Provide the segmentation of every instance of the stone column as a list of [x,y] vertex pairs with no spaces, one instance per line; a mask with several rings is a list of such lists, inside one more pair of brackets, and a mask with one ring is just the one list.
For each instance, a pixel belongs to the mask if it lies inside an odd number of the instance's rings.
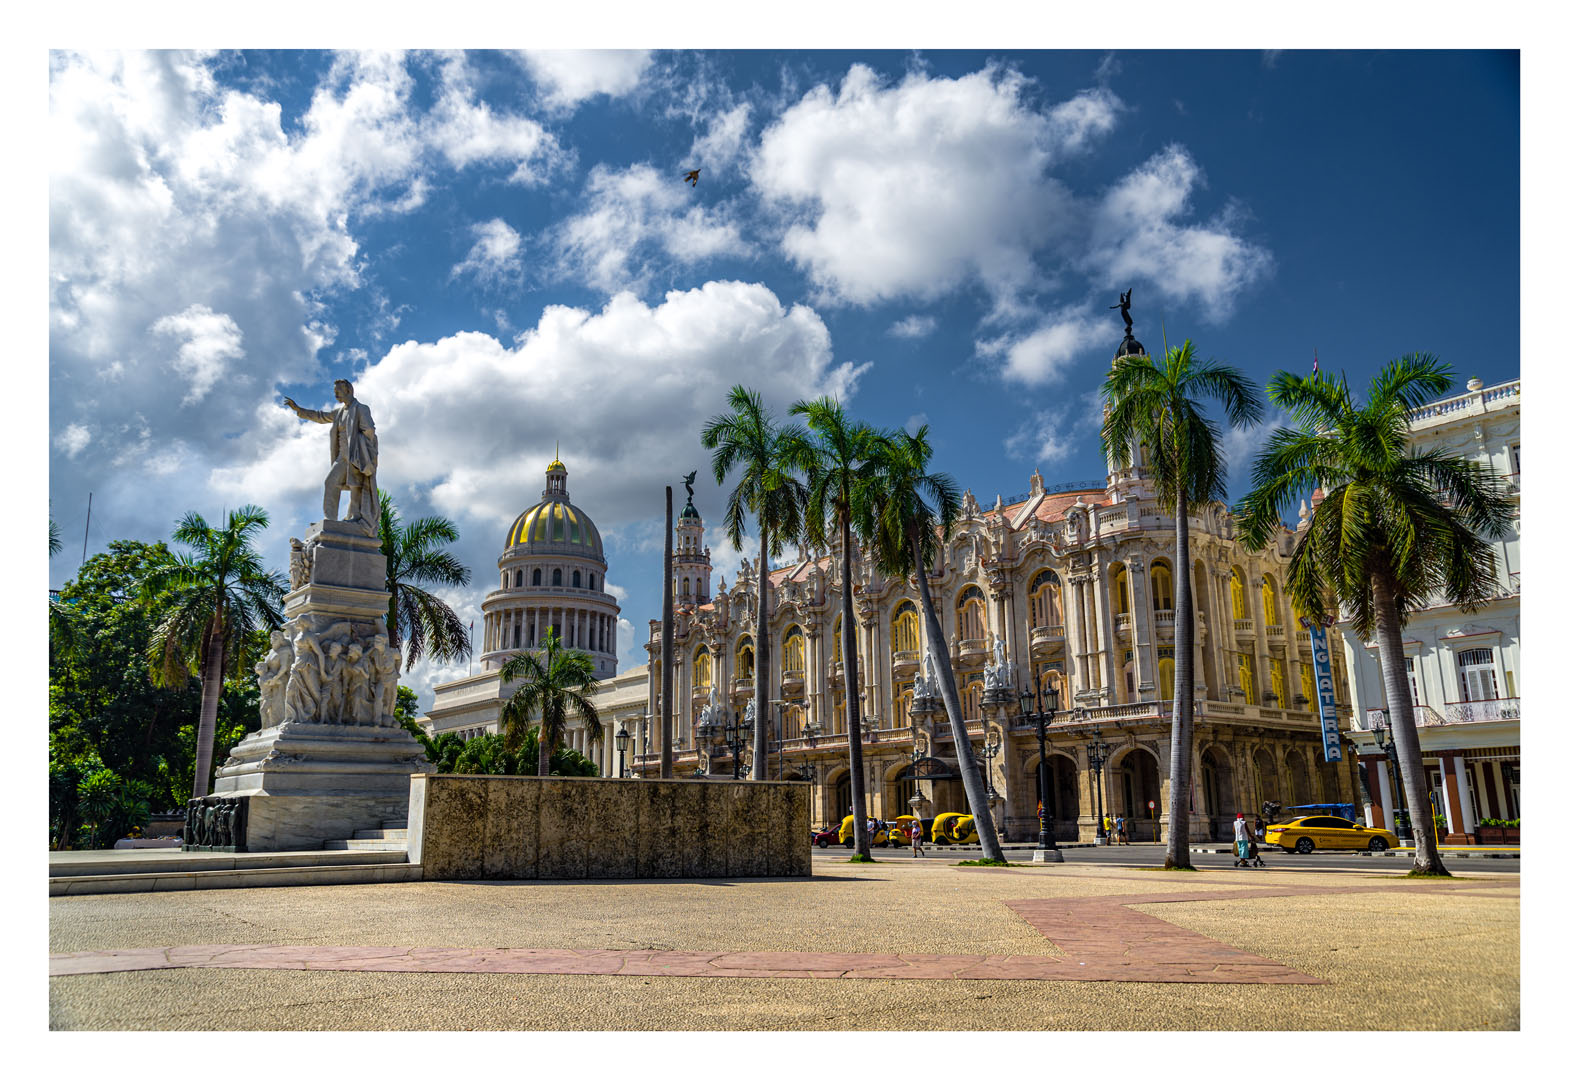
[[1127,560],[1130,585],[1130,609],[1133,624],[1130,636],[1133,642],[1136,682],[1137,700],[1146,701],[1156,697],[1154,676],[1155,668],[1152,661],[1152,614],[1148,602],[1149,591],[1146,586],[1147,565],[1142,557],[1134,556]]
[[1065,597],[1064,614],[1065,619],[1071,614],[1070,625],[1067,629],[1074,662],[1072,694],[1064,705],[1068,707],[1077,702],[1077,693],[1090,688],[1088,653],[1089,628],[1086,623],[1084,597],[1084,585],[1088,576],[1076,573],[1068,578],[1069,595]]
[[1111,704],[1115,699],[1115,689],[1119,684],[1120,653],[1117,646],[1114,623],[1110,611],[1110,583],[1106,558],[1103,554],[1097,553],[1092,583],[1100,652],[1102,699],[1103,704]]

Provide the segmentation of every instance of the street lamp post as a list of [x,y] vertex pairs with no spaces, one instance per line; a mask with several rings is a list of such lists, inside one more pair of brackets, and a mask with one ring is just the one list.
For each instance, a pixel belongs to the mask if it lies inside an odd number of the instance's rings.
[[1391,733],[1387,732],[1384,724],[1380,722],[1374,728],[1375,739],[1381,752],[1387,753],[1394,770],[1395,797],[1396,805],[1394,809],[1396,838],[1404,842],[1413,839],[1409,821],[1409,812],[1405,809],[1404,794],[1398,754]]
[[977,752],[988,761],[986,776],[986,794],[989,803],[993,801],[997,794],[993,784],[992,769],[992,763],[994,759],[1001,751],[1001,742],[995,731],[988,733],[988,737],[982,748]]
[[[1048,685],[1042,692],[1037,672],[1036,683],[1037,694],[1026,689],[1020,695],[1021,708],[1020,719],[1035,726],[1039,749],[1037,773],[1039,834],[1033,862],[1063,862],[1063,857],[1055,842],[1053,812],[1046,777],[1046,731],[1054,719],[1059,703],[1059,692],[1055,686]],[[1039,713],[1031,710],[1037,696],[1042,704]]]
[[1092,729],[1090,742],[1087,749],[1093,779],[1096,804],[1096,844],[1104,845],[1107,838],[1103,809],[1101,769],[1108,757],[1111,746],[1101,741],[1099,727]]
[[618,774],[620,778],[626,778],[625,754],[632,737],[623,722],[614,738],[619,760]]
[[728,748],[732,761],[732,779],[739,780],[741,776],[740,755],[746,744],[745,737],[746,733],[732,709],[728,725],[724,729],[724,743]]

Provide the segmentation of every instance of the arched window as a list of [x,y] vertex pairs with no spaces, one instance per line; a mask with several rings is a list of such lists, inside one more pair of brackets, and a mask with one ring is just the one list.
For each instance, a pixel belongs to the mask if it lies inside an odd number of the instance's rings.
[[1129,575],[1125,565],[1118,564],[1113,577],[1113,592],[1114,614],[1127,614],[1131,609]]
[[1253,658],[1251,654],[1239,652],[1237,656],[1237,666],[1239,683],[1244,694],[1246,703],[1252,705],[1257,704],[1257,695],[1255,679]]
[[802,727],[805,721],[805,710],[803,706],[791,705],[781,708],[781,728],[780,737],[786,739],[793,739],[800,738]]
[[596,589],[596,575],[591,571],[588,578],[588,587],[591,591]]
[[966,677],[966,681],[960,693],[961,715],[965,724],[982,719],[981,700],[984,690],[984,682],[981,673],[971,673]]
[[1276,588],[1272,577],[1266,573],[1263,580],[1262,591],[1261,589],[1264,622],[1266,626],[1279,626],[1280,622]]
[[832,729],[828,734],[843,734],[847,732],[846,701],[843,691],[834,691],[833,702]]
[[1158,611],[1174,611],[1174,588],[1172,571],[1164,561],[1157,561],[1151,565],[1150,577],[1153,608]]
[[542,573],[541,569],[537,568],[533,570],[532,579],[532,584],[539,587],[542,583]]
[[913,703],[913,693],[914,685],[913,681],[897,682],[893,687],[894,695],[895,727],[906,727],[911,725],[912,721],[910,713],[910,709]]
[[1268,661],[1269,667],[1271,689],[1275,699],[1273,703],[1279,706],[1285,706],[1287,702],[1285,683],[1285,671],[1283,661],[1271,656]]
[[691,589],[690,584],[690,578],[683,576],[681,583],[681,596],[684,598],[689,598]]
[[892,642],[894,652],[918,652],[920,647],[920,635],[919,620],[914,603],[907,600],[897,606],[892,623]]
[[562,585],[562,570],[559,568],[554,568],[552,574],[552,585],[558,587]]
[[705,696],[712,684],[713,665],[711,656],[706,646],[700,646],[693,658],[692,674],[694,693],[701,690]]
[[1174,700],[1174,658],[1167,657],[1160,659],[1158,663],[1160,688],[1159,692],[1161,700]]
[[507,571],[503,571],[501,577],[501,588],[504,590],[508,588],[509,575]]
[[782,672],[804,672],[804,636],[799,626],[792,626],[786,633],[784,640]]
[[984,597],[980,589],[972,585],[961,592],[958,601],[958,636],[960,640],[983,640],[986,635],[986,617]]
[[830,663],[843,661],[842,642],[842,631],[843,618],[841,614],[835,621],[832,637],[832,651]]
[[1230,586],[1234,619],[1248,619],[1248,612],[1245,579],[1241,569],[1233,567]]
[[1058,711],[1070,710],[1072,706],[1068,694],[1068,685],[1058,665],[1060,661],[1040,665],[1037,669],[1035,677],[1043,691],[1054,689],[1058,695]]
[[581,570],[574,570],[572,583],[574,588],[582,588]]
[[747,679],[754,677],[754,649],[750,637],[743,637],[738,645],[736,655],[736,674],[738,678]]
[[1030,629],[1050,626],[1060,627],[1062,623],[1060,582],[1055,572],[1049,569],[1043,569],[1035,575],[1030,585],[1029,597]]

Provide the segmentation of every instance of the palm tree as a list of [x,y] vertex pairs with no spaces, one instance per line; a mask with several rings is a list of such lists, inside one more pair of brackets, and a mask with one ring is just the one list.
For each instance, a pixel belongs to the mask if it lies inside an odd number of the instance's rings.
[[1192,869],[1189,848],[1189,813],[1194,704],[1194,626],[1189,538],[1189,513],[1226,497],[1226,470],[1216,425],[1206,415],[1199,399],[1216,398],[1231,425],[1245,427],[1257,423],[1263,414],[1258,387],[1233,366],[1195,359],[1193,342],[1187,341],[1179,348],[1168,348],[1160,362],[1142,354],[1117,357],[1101,390],[1106,404],[1101,436],[1110,467],[1120,472],[1140,458],[1160,506],[1175,519],[1174,589],[1175,593],[1174,681],[1166,869]]
[[524,680],[504,706],[500,717],[507,750],[518,750],[537,712],[540,730],[537,776],[548,776],[551,758],[563,737],[568,710],[575,707],[582,720],[590,743],[603,739],[603,731],[596,706],[591,699],[598,689],[594,660],[584,651],[564,648],[553,627],[543,636],[542,655],[536,651],[520,652],[509,658],[500,671],[501,684]]
[[738,549],[741,545],[748,513],[754,518],[759,533],[754,668],[754,715],[752,780],[766,780],[770,654],[767,595],[770,556],[781,557],[786,541],[801,534],[805,493],[800,482],[781,467],[782,454],[778,429],[758,393],[736,384],[728,396],[732,411],[709,420],[702,433],[702,446],[713,451],[711,459],[715,483],[722,486],[733,471],[741,474],[725,508],[724,533]]
[[949,652],[930,591],[926,568],[936,551],[939,529],[946,533],[957,518],[961,499],[954,479],[946,473],[930,473],[926,467],[932,453],[926,424],[913,434],[903,431],[887,432],[879,441],[878,474],[869,499],[857,507],[856,527],[880,573],[891,578],[915,578],[921,598],[927,640],[931,649],[966,794],[985,859],[1003,859],[981,772],[976,762],[962,714]]
[[471,650],[468,630],[450,606],[420,585],[451,586],[468,585],[471,572],[440,545],[456,543],[460,537],[457,526],[442,516],[425,517],[403,526],[391,497],[384,490],[380,494],[380,535],[386,563],[386,587],[390,597],[386,622],[392,649],[401,650],[406,635],[407,652],[403,670],[408,671],[427,651],[431,659],[444,662],[467,659]]
[[[1419,452],[1409,449],[1410,411],[1449,390],[1449,368],[1429,354],[1409,354],[1387,364],[1374,380],[1364,405],[1358,406],[1345,380],[1277,373],[1270,383],[1271,398],[1290,413],[1299,427],[1275,431],[1254,465],[1252,490],[1237,507],[1242,540],[1255,550],[1272,542],[1292,501],[1317,486],[1326,492],[1290,559],[1287,589],[1302,616],[1326,624],[1342,612],[1360,638],[1376,639],[1396,750],[1405,762],[1420,762],[1421,752],[1406,673],[1401,630],[1412,613],[1437,601],[1471,611],[1497,591],[1498,572],[1490,540],[1505,535],[1516,512],[1490,469],[1440,448]],[[1417,850],[1413,874],[1448,876],[1440,860],[1424,770],[1415,766],[1402,771]]]
[[806,494],[803,538],[814,547],[828,546],[830,528],[834,531],[840,548],[841,592],[841,646],[845,680],[852,809],[857,860],[871,860],[866,824],[867,801],[862,766],[858,657],[852,583],[852,524],[876,487],[880,440],[874,428],[848,418],[838,400],[825,397],[810,401],[798,401],[790,408],[791,415],[804,416],[809,433],[793,426],[780,433],[783,467],[805,477]]
[[140,582],[140,593],[147,599],[166,591],[172,593],[172,610],[149,638],[148,653],[152,681],[159,686],[179,686],[199,667],[202,689],[192,793],[196,799],[208,794],[217,711],[225,670],[238,677],[250,666],[258,629],[276,629],[282,618],[279,607],[287,587],[280,574],[267,570],[252,545],[252,535],[268,526],[268,515],[259,507],[248,505],[230,513],[223,529],[211,527],[199,513],[187,513],[171,534],[174,541],[194,549],[195,555],[177,554],[174,564],[153,569]]

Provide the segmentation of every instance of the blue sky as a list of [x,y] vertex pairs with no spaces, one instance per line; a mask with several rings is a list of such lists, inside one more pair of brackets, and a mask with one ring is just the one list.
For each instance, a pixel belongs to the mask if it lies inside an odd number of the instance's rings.
[[[1136,335],[1151,349],[1187,338],[1263,382],[1278,367],[1343,369],[1358,384],[1396,355],[1426,350],[1491,383],[1520,375],[1520,70],[1516,52],[1017,51],[844,52],[51,54],[49,70],[49,501],[66,543],[48,569],[52,586],[75,573],[91,490],[90,554],[116,538],[162,539],[181,515],[258,502],[273,515],[263,548],[276,565],[319,512],[326,436],[282,409],[282,395],[324,408],[335,377],[351,377],[381,431],[381,480],[406,517],[436,511],[457,521],[475,584],[450,599],[474,619],[511,519],[536,500],[558,439],[573,497],[601,526],[623,611],[622,666],[643,662],[648,620],[657,616],[662,487],[698,467],[698,509],[717,522],[722,504],[697,436],[734,381],[756,386],[779,413],[798,397],[838,392],[856,417],[887,427],[929,421],[939,466],[983,501],[1026,490],[1037,467],[1049,483],[1103,477],[1094,395],[1121,334],[1116,293],[1131,286]],[[1238,496],[1256,432],[1229,434]],[[741,555],[711,535],[717,569],[732,580]],[[407,678],[429,705],[428,685],[456,672],[423,666]]]

